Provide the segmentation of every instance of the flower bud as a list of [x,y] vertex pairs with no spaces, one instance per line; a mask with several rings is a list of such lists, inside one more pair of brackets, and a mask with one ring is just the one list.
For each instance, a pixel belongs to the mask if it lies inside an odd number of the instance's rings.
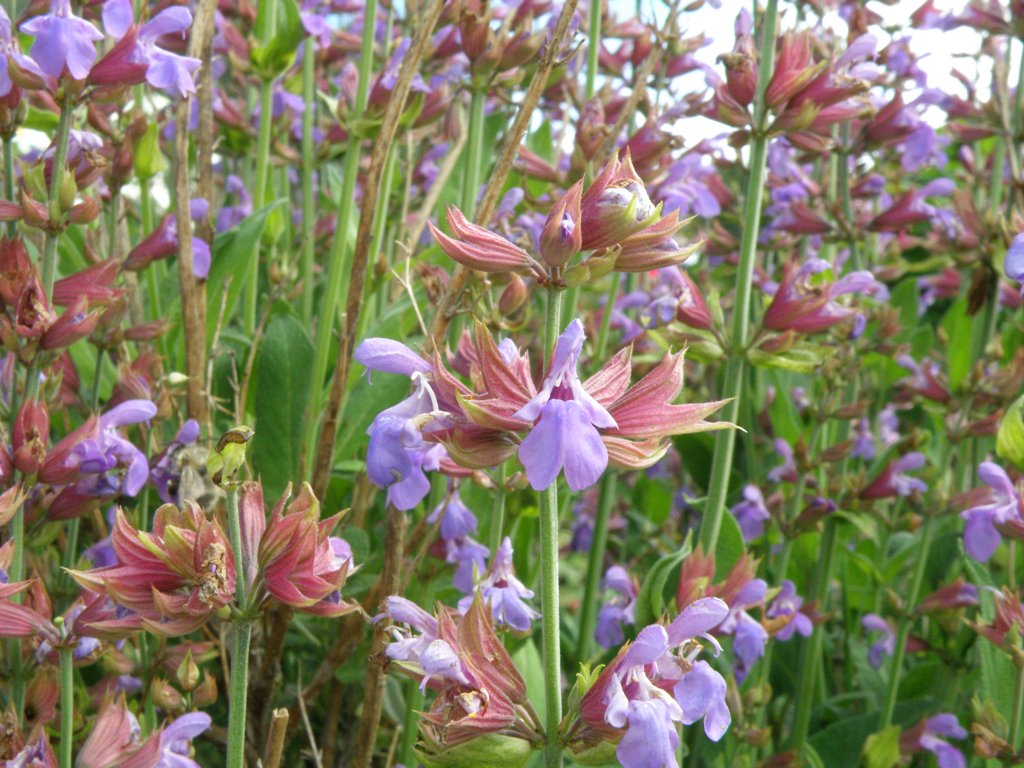
[[63,177],[61,186],[58,192],[61,209],[62,212],[67,212],[71,210],[74,205],[78,190],[78,185],[76,181],[75,173],[65,173]]
[[582,248],[581,212],[582,180],[572,186],[556,203],[551,210],[540,235],[540,253],[545,264],[554,269],[562,269]]
[[73,205],[70,210],[69,219],[72,224],[83,225],[90,223],[98,217],[100,209],[99,204],[99,199],[96,197],[90,197],[77,204]]
[[613,159],[583,195],[581,203],[582,244],[583,250],[594,250],[611,247],[654,222],[659,214],[659,209],[654,206],[649,197],[642,181],[634,169],[627,151],[623,160]]
[[186,652],[184,659],[178,666],[176,670],[176,678],[179,684],[184,691],[189,692],[193,691],[199,683],[200,671],[192,656],[191,649]]
[[181,712],[184,708],[184,700],[180,692],[176,690],[170,682],[162,678],[157,678],[152,681],[151,695],[156,705],[165,710],[171,712]]
[[38,472],[46,458],[50,423],[47,409],[44,403],[31,400],[24,402],[17,415],[14,424],[12,445],[14,452],[13,460],[16,468],[26,475],[31,475]]
[[25,222],[30,226],[41,229],[49,229],[49,214],[47,206],[33,198],[29,193],[27,189],[23,187],[21,191],[21,205]]
[[504,316],[509,316],[513,314],[521,307],[528,297],[528,291],[525,282],[517,275],[513,274],[508,284],[503,290],[499,298],[498,307],[500,313]]
[[192,693],[192,703],[198,708],[205,708],[210,706],[216,702],[218,695],[217,685],[216,680],[208,671],[204,670],[202,682],[196,687]]
[[236,476],[245,461],[246,445],[255,432],[244,424],[230,430],[222,435],[215,449],[210,455],[207,462],[207,467],[212,481],[217,485],[223,488],[234,487],[237,483]]
[[88,302],[85,296],[80,296],[73,305],[64,311],[60,316],[46,331],[41,338],[40,347],[45,350],[65,348],[80,340],[89,336],[96,327],[100,317],[100,312],[87,312]]
[[14,305],[30,277],[34,275],[35,271],[24,245],[20,239],[10,239],[4,238],[0,243],[0,301],[8,305]]

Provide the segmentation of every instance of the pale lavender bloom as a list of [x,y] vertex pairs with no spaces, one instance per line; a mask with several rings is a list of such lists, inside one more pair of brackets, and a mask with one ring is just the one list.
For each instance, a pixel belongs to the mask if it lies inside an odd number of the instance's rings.
[[738,682],[743,682],[753,665],[764,653],[768,634],[761,624],[750,616],[746,609],[763,604],[768,585],[761,579],[752,579],[740,589],[729,608],[729,612],[719,627],[720,632],[733,635],[733,651],[735,659],[735,674]]
[[426,519],[427,524],[436,524],[440,518],[440,536],[447,541],[458,539],[475,533],[477,529],[477,519],[472,511],[461,500],[457,487],[442,503],[438,505]]
[[874,642],[869,650],[868,659],[871,666],[876,669],[881,667],[885,656],[891,656],[895,650],[896,634],[895,630],[890,623],[877,614],[870,613],[863,616],[861,622],[863,628],[869,631],[882,633],[880,637]]
[[1022,283],[1021,293],[1024,294],[1024,231],[1014,237],[1006,253],[1004,264],[1004,269],[1007,277],[1019,283]]
[[798,476],[792,448],[787,441],[781,438],[777,438],[774,442],[774,446],[777,454],[783,459],[783,463],[768,472],[768,478],[774,482],[796,482]]
[[961,513],[966,522],[964,533],[964,544],[966,552],[974,559],[984,563],[990,558],[1002,540],[996,526],[1012,521],[1021,522],[1022,515],[1020,496],[1015,485],[1001,467],[993,462],[980,463],[978,470],[979,477],[990,489],[986,503],[973,507]]
[[476,541],[468,536],[446,541],[446,562],[456,565],[453,581],[454,586],[465,594],[471,594],[474,590],[474,584],[479,575],[485,571],[490,551],[488,547]]
[[873,460],[876,455],[875,437],[871,430],[870,421],[866,418],[862,418],[854,422],[854,427],[853,444],[850,455],[854,458],[862,458],[868,461]]
[[[438,637],[438,627],[437,620],[417,605],[405,598],[398,596],[388,596],[385,600],[383,612],[374,617],[374,623],[378,623],[386,617],[395,622],[407,625],[410,631],[392,625],[389,629],[395,640],[385,648],[385,654],[392,660],[409,662],[419,664],[419,658],[428,645]],[[414,635],[410,629],[418,633]]]
[[902,496],[909,496],[915,491],[924,492],[928,490],[928,486],[925,482],[905,473],[921,469],[926,463],[924,455],[918,452],[910,452],[898,459],[892,466],[891,483],[897,495]]
[[[197,90],[192,75],[201,65],[200,59],[186,57],[157,47],[156,42],[165,35],[180,35],[184,39],[185,32],[192,26],[192,15],[186,7],[172,6],[158,13],[139,29],[136,47],[129,58],[132,62],[147,65],[146,78],[150,85],[169,94],[184,97]],[[131,0],[107,0],[103,7],[102,16],[105,29],[111,37],[120,38],[126,34],[134,23]]]
[[805,637],[809,637],[813,630],[813,623],[808,615],[800,611],[804,601],[796,592],[794,583],[788,579],[783,582],[781,589],[766,611],[766,617],[771,619],[783,616],[792,616],[792,619],[774,636],[781,641],[788,641],[796,632]]
[[436,397],[422,369],[429,364],[402,344],[384,339],[367,339],[356,349],[356,358],[370,369],[410,375],[415,389],[407,399],[379,413],[366,432],[370,436],[366,459],[367,475],[376,486],[388,489],[388,502],[402,510],[412,509],[429,493],[430,483],[424,472],[437,470],[447,453],[442,445],[426,443],[424,435],[448,422],[449,414],[439,409]]
[[[119,561],[112,545],[112,535],[108,536],[98,541],[83,551],[83,556],[90,560],[95,568],[101,568],[116,565]],[[115,521],[116,507],[112,506],[108,509],[106,516],[108,526],[112,531]],[[6,579],[0,573],[0,583],[5,583]]]
[[201,712],[190,712],[179,717],[163,728],[160,734],[160,742],[161,754],[160,759],[155,768],[202,768],[199,764],[190,758],[191,750],[191,741],[209,729],[212,721],[208,714]]
[[[99,495],[123,494],[134,498],[144,486],[149,474],[149,466],[146,456],[138,448],[119,433],[118,428],[128,425],[148,421],[156,415],[157,406],[149,400],[129,400],[121,403],[100,417],[98,438],[83,441],[74,447],[68,459],[68,466],[77,466],[81,475],[75,489],[80,493]],[[119,467],[124,469],[123,479],[110,473]]]
[[225,180],[225,193],[237,195],[238,201],[236,205],[222,207],[218,213],[216,223],[216,228],[218,232],[226,231],[238,225],[253,212],[253,203],[252,198],[241,178],[231,173]]
[[[494,556],[490,569],[485,577],[476,585],[485,602],[490,602],[493,617],[496,624],[507,626],[521,632],[529,631],[532,621],[541,616],[523,601],[534,597],[534,592],[530,590],[515,577],[513,568],[512,557],[513,552],[510,537],[505,537]],[[468,611],[472,604],[474,595],[470,594],[460,600],[458,606],[459,611],[464,614]]]
[[967,731],[960,725],[956,716],[948,713],[941,713],[930,718],[926,721],[924,730],[919,739],[919,746],[935,755],[939,768],[966,768],[966,761],[962,753],[942,738],[965,739],[968,735]]
[[607,410],[584,389],[576,370],[585,337],[582,321],[573,320],[557,341],[548,373],[538,394],[514,414],[515,418],[535,423],[521,444],[518,452],[531,486],[536,490],[544,490],[554,482],[564,467],[567,485],[574,491],[583,490],[597,481],[608,465],[608,454],[597,428],[615,428],[616,423]]
[[743,489],[743,500],[731,508],[731,512],[735,517],[745,541],[749,542],[759,537],[764,533],[765,523],[771,517],[761,492],[756,485],[748,484]]
[[677,209],[681,218],[694,214],[709,219],[718,216],[721,212],[721,207],[705,180],[716,172],[713,167],[703,162],[703,155],[697,152],[691,152],[672,164],[668,172],[668,176],[659,186],[657,196],[663,203],[663,213],[667,214]]
[[606,709],[604,719],[611,727],[627,729],[615,752],[623,768],[675,767],[678,735],[675,723],[689,725],[703,718],[706,736],[715,741],[720,739],[731,722],[731,715],[725,702],[726,686],[724,679],[703,660],[696,660],[702,648],[694,639],[702,636],[719,652],[720,645],[707,633],[721,622],[729,610],[726,604],[717,598],[707,598],[691,603],[668,628],[655,624],[643,629],[626,652],[611,678],[605,698]]
[[9,73],[12,62],[14,66],[37,76],[42,79],[45,75],[36,62],[20,52],[17,40],[12,36],[11,23],[6,11],[0,7],[0,98],[8,95],[13,87],[13,82]]
[[85,80],[97,57],[94,42],[104,39],[102,33],[92,24],[72,13],[70,0],[51,0],[50,13],[32,18],[20,25],[22,31],[35,36],[30,53],[44,73],[58,79],[66,69],[74,80]]
[[624,639],[623,624],[634,624],[635,603],[638,592],[636,586],[626,570],[622,566],[614,565],[606,571],[603,582],[604,588],[617,594],[601,607],[595,629],[595,639],[602,648],[609,648],[621,645]]

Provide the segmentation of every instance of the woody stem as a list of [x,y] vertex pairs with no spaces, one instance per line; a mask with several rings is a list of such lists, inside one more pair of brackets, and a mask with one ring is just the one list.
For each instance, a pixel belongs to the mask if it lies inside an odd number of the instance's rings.
[[[774,60],[774,46],[778,14],[778,0],[769,0],[763,15],[757,93],[754,114],[755,129],[751,145],[748,184],[736,282],[732,329],[732,352],[726,368],[724,394],[733,398],[723,409],[723,420],[734,424],[739,415],[746,374],[746,350],[749,335],[752,282],[765,184],[767,150],[769,138],[767,134],[767,111],[764,94],[772,75]],[[721,525],[732,467],[736,436],[736,430],[726,429],[717,433],[706,509],[700,531],[700,540],[706,552],[714,553]]]
[[[539,494],[540,537],[541,541],[541,594],[543,669],[546,709],[545,733],[546,739],[544,768],[560,768],[562,764],[562,750],[558,732],[561,714],[560,635],[558,551],[558,485],[557,480]],[[548,306],[545,339],[545,354],[550,357],[561,323],[561,293],[553,287],[548,289]]]

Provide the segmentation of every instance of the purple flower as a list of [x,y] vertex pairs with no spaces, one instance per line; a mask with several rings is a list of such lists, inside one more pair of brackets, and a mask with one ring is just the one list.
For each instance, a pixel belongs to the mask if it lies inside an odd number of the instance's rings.
[[414,383],[414,391],[407,399],[378,414],[366,432],[370,437],[366,458],[367,474],[373,483],[388,490],[388,502],[402,510],[412,509],[429,493],[430,483],[424,472],[437,470],[447,453],[442,445],[426,443],[424,434],[448,423],[449,414],[439,409],[436,397],[422,368],[430,365],[403,344],[384,339],[368,339],[361,343],[355,354],[356,359],[370,369],[409,375]]
[[942,738],[966,739],[968,735],[966,731],[959,723],[955,715],[947,713],[943,713],[929,718],[925,722],[925,727],[918,740],[919,746],[935,755],[939,768],[965,768],[966,762],[962,753]]
[[459,494],[458,488],[455,488],[447,498],[433,510],[426,520],[427,524],[435,524],[440,518],[440,535],[444,540],[449,541],[465,537],[475,533],[477,529],[477,520],[474,514],[462,501]]
[[21,25],[21,31],[36,36],[29,54],[50,77],[59,78],[66,69],[74,80],[85,80],[97,56],[94,43],[103,39],[102,33],[92,24],[72,13],[70,0],[51,0],[49,14],[33,17]]
[[692,724],[703,718],[705,734],[715,742],[720,739],[731,722],[731,715],[725,702],[726,686],[724,679],[703,660],[696,660],[703,646],[694,639],[702,636],[719,652],[721,646],[707,633],[719,624],[729,611],[727,605],[718,598],[704,598],[689,605],[667,629],[657,624],[644,628],[622,657],[601,694],[605,705],[604,720],[613,727],[627,729],[617,748],[617,757],[624,768],[663,768],[677,765],[674,752],[678,745],[678,734],[674,723]]
[[774,442],[774,446],[777,454],[783,459],[783,463],[768,472],[768,478],[774,482],[796,482],[798,477],[797,468],[794,459],[794,453],[792,448],[787,441],[781,438],[777,438]]
[[863,616],[861,622],[862,626],[865,630],[882,633],[880,637],[874,642],[869,650],[868,659],[871,666],[876,669],[881,667],[884,656],[891,656],[895,650],[896,633],[891,624],[876,614],[870,613]]
[[606,571],[603,581],[604,588],[617,594],[600,608],[595,629],[595,639],[602,648],[609,648],[621,645],[624,639],[623,624],[634,624],[635,603],[638,592],[637,586],[623,567],[616,565],[611,567]]
[[750,579],[738,592],[729,607],[729,612],[719,627],[719,631],[733,636],[733,652],[735,659],[735,673],[737,681],[742,683],[755,662],[763,655],[768,634],[764,627],[748,613],[746,609],[762,605],[767,591],[767,584],[761,579]]
[[734,506],[730,510],[735,517],[745,541],[749,542],[761,536],[764,532],[765,523],[771,516],[766,506],[761,492],[754,484],[747,484],[743,490],[744,500]]
[[389,659],[419,664],[420,657],[430,643],[437,639],[438,631],[437,620],[413,602],[399,596],[390,596],[385,599],[384,612],[373,618],[376,624],[386,617],[392,621],[407,625],[418,634],[391,625],[390,630],[395,640],[386,647],[385,653]]
[[[493,617],[496,624],[508,626],[520,632],[528,632],[532,621],[541,616],[523,601],[533,598],[535,593],[524,586],[514,575],[512,560],[513,551],[510,538],[505,536],[495,555],[486,577],[477,584],[477,589],[481,592],[485,602],[490,602]],[[474,601],[471,593],[459,601],[458,610],[465,615]]]
[[804,601],[796,592],[794,583],[788,579],[783,582],[781,589],[766,611],[766,617],[770,619],[786,616],[792,617],[784,627],[774,636],[781,641],[788,641],[796,632],[805,637],[809,637],[813,630],[813,623],[808,615],[800,611]]
[[474,590],[474,584],[479,575],[485,571],[490,551],[488,547],[476,541],[468,536],[446,540],[446,562],[455,564],[456,568],[453,577],[453,583],[455,587],[465,594],[471,594]]
[[166,503],[180,504],[179,492],[181,479],[185,471],[177,460],[177,456],[183,448],[196,442],[199,438],[200,428],[197,421],[189,419],[182,425],[174,439],[156,458],[150,471],[150,478],[156,487],[161,500]]
[[1001,535],[995,526],[1012,521],[1021,522],[1021,500],[1016,487],[1002,468],[993,462],[982,462],[978,469],[979,478],[990,488],[986,503],[965,510],[961,515],[966,521],[964,532],[964,543],[966,551],[974,559],[984,563],[990,558],[1001,541]]
[[[1024,231],[1014,237],[1008,249],[1005,257],[1004,268],[1007,277],[1020,283],[1024,284]],[[1024,285],[1022,285],[1022,293],[1024,293]]]
[[585,337],[582,321],[575,319],[557,340],[548,374],[539,393],[514,414],[515,418],[536,423],[520,445],[519,457],[525,468],[528,480],[535,490],[544,490],[552,484],[564,467],[567,485],[574,491],[584,490],[598,480],[608,464],[608,454],[597,428],[615,428],[617,424],[604,407],[585,391],[576,370]]
[[[192,24],[192,15],[186,7],[173,6],[158,13],[139,30],[136,47],[129,58],[135,63],[147,65],[146,78],[150,85],[169,94],[184,97],[196,90],[192,75],[202,65],[199,59],[182,56],[160,48],[156,44],[160,37],[167,35],[179,35],[183,37]],[[105,29],[112,37],[119,38],[127,34],[134,22],[131,0],[107,0],[103,7],[102,16]]]
[[191,741],[210,728],[212,720],[208,714],[201,712],[191,712],[177,718],[171,723],[163,728],[160,734],[160,746],[161,752],[160,761],[156,764],[156,768],[202,768],[199,764],[190,758],[191,748]]
[[[149,400],[129,400],[121,403],[100,417],[98,438],[81,441],[72,451],[68,459],[69,466],[78,466],[81,475],[75,490],[81,493],[101,496],[119,494],[135,497],[143,487],[149,475],[149,467],[146,455],[118,432],[118,427],[147,421],[157,414],[157,406]],[[110,473],[117,468],[124,468],[123,479]]]
[[10,67],[13,66],[38,77],[44,79],[44,74],[35,61],[20,52],[16,39],[12,37],[11,22],[6,12],[0,7],[0,98],[8,95],[13,87],[13,82],[10,76]]

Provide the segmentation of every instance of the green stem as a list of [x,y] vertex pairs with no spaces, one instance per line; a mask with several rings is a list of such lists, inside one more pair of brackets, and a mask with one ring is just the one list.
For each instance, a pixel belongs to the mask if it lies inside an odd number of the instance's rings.
[[[815,626],[810,637],[804,644],[800,663],[797,689],[798,697],[791,741],[792,748],[802,750],[806,742],[814,696],[816,674],[821,653],[824,634],[820,627]],[[820,548],[822,555],[815,568],[813,593],[818,609],[822,611],[823,601],[826,594],[837,544],[837,522],[831,518],[826,521]]]
[[[4,182],[5,198],[9,201],[14,202],[15,188],[13,146],[13,135],[4,136],[3,143]],[[16,222],[12,221],[6,223],[6,237],[13,238],[16,233]]]
[[[562,714],[561,686],[558,547],[559,504],[557,479],[545,490],[539,492],[541,555],[541,595],[543,667],[546,708],[546,723],[545,768],[559,768],[562,764],[562,749],[559,737],[559,726]],[[561,294],[556,288],[549,288],[545,335],[545,369],[561,326]]]
[[303,292],[302,308],[304,321],[310,325],[313,316],[315,235],[316,216],[313,179],[315,158],[313,135],[313,122],[315,98],[315,37],[307,36],[304,42],[303,55],[302,82],[303,96],[306,106],[303,114],[301,150],[302,160],[302,254],[301,261]]
[[242,552],[237,489],[230,489],[227,493],[227,518],[230,541],[234,555],[236,578],[236,605],[240,613],[236,615],[232,627],[232,645],[227,760],[227,768],[243,768],[246,725],[248,674],[248,660],[252,621],[244,614],[248,608],[246,592],[245,569]]
[[879,730],[886,728],[891,724],[897,698],[904,657],[913,617],[912,613],[919,597],[924,578],[924,573],[934,533],[934,520],[930,516],[924,523],[923,539],[916,557],[915,567],[909,595],[906,604],[906,615],[901,619],[891,665],[891,672],[885,702],[880,721]]
[[360,137],[357,132],[357,123],[365,110],[368,99],[370,75],[372,70],[374,34],[378,0],[367,0],[364,15],[364,23],[356,99],[350,122],[342,190],[337,203],[337,218],[334,239],[329,257],[324,293],[318,314],[313,375],[311,382],[310,400],[306,423],[306,441],[307,473],[311,472],[318,428],[323,408],[324,385],[338,307],[339,296],[348,289],[350,252],[349,234],[355,210],[354,195],[359,166]]
[[1018,752],[1021,721],[1022,705],[1024,705],[1024,667],[1018,666],[1017,670],[1014,701],[1012,717],[1010,727],[1009,742],[1014,753]]
[[617,272],[613,272],[610,276],[611,280],[606,298],[599,331],[595,356],[597,360],[604,361],[609,339],[611,320],[618,291],[621,280],[621,273]]
[[[596,624],[597,608],[608,536],[609,522],[614,504],[616,492],[616,473],[607,469],[601,481],[599,493],[599,501],[588,559],[584,596],[581,611],[579,635],[577,647],[577,660],[582,663],[589,658]],[[598,359],[604,358],[599,354]]]
[[596,92],[596,80],[601,42],[601,28],[602,4],[601,0],[591,0],[589,8],[588,21],[588,45],[585,92],[585,99],[590,100]]
[[492,512],[490,522],[489,535],[490,549],[492,553],[496,552],[502,541],[506,495],[507,465],[503,462],[498,468],[495,480],[498,485],[492,501]]
[[[757,98],[755,104],[755,129],[751,146],[749,175],[733,312],[732,352],[726,368],[724,394],[734,398],[723,409],[722,420],[735,423],[744,392],[746,357],[749,330],[752,283],[765,182],[766,158],[769,138],[766,132],[767,112],[764,102],[764,92],[771,77],[774,64],[774,49],[778,12],[778,0],[768,0],[764,14],[760,49],[764,54],[760,58]],[[716,546],[726,501],[735,448],[736,430],[728,429],[717,432],[707,505],[700,531],[700,539],[706,552],[713,552]]]
[[480,192],[483,157],[483,141],[485,129],[484,116],[484,111],[487,95],[487,89],[474,87],[471,93],[470,109],[468,130],[466,164],[462,194],[462,204],[463,212],[467,218],[472,221],[474,216],[476,205]]
[[232,647],[230,681],[230,695],[226,768],[242,768],[244,760],[248,672],[248,661],[251,630],[251,622],[246,619],[237,619],[232,626]]
[[243,558],[241,539],[238,500],[238,489],[230,489],[227,493],[227,518],[229,538],[234,556],[236,583],[235,581],[236,603],[239,610],[244,612],[248,609],[247,598],[247,585],[245,581],[245,565]]
[[[51,229],[47,229],[41,273],[42,284],[48,300],[51,296],[56,270],[57,247],[60,235],[56,228],[65,216],[61,201],[61,191],[64,184],[72,114],[71,98],[65,97],[60,103],[61,110],[56,138],[55,154],[49,192],[49,216]],[[29,387],[32,382],[26,382]]]
[[60,768],[72,768],[72,745],[74,704],[73,651],[71,647],[62,646],[59,650],[60,700],[60,723],[59,764]]

